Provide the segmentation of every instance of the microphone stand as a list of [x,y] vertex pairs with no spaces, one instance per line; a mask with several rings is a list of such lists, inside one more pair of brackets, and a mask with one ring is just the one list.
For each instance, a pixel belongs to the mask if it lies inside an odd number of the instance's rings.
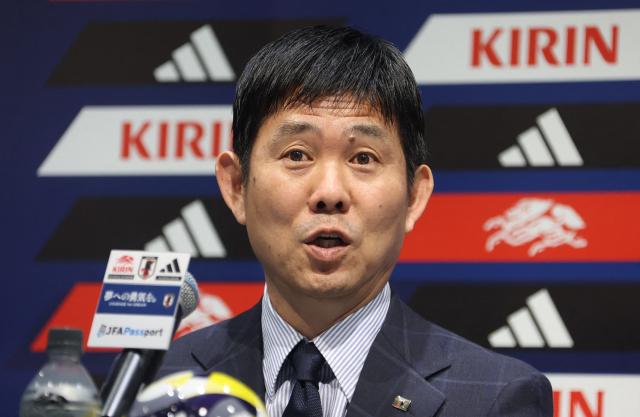
[[[100,391],[100,395],[103,402],[101,417],[121,417],[128,412],[139,391],[140,387],[145,386],[151,382],[157,371],[165,354],[165,350],[143,349],[125,349],[116,359],[107,378]],[[172,335],[176,332],[182,318],[182,308],[179,306]]]

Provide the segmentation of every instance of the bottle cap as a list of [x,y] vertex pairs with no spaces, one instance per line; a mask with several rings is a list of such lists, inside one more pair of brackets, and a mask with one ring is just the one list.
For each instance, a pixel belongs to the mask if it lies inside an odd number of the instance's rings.
[[78,353],[82,352],[82,332],[80,329],[70,328],[51,328],[48,333],[47,350],[55,349],[76,350],[78,351]]

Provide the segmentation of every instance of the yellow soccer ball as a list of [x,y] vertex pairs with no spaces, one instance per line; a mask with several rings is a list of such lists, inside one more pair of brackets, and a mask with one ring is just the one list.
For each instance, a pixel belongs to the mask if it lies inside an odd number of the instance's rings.
[[251,388],[231,376],[217,372],[202,376],[196,375],[189,370],[169,375],[149,385],[138,396],[130,412],[128,417],[268,417],[262,400]]

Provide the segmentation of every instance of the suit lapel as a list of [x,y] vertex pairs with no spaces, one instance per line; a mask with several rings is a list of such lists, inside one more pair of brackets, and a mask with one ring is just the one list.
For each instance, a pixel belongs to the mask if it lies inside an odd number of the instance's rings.
[[[427,381],[428,377],[448,367],[449,363],[446,354],[429,338],[430,324],[413,313],[393,294],[387,317],[369,352],[359,379],[354,396],[349,406],[347,417],[375,417],[412,416],[431,417],[437,413],[445,399],[445,395]],[[412,401],[407,412],[392,407],[392,403],[397,394]]]
[[265,394],[265,389],[262,368],[263,348],[261,330],[261,302],[251,309],[235,318],[228,321],[225,326],[215,326],[213,332],[200,343],[192,348],[192,355],[206,373],[210,373],[215,371],[225,373],[238,379],[253,389],[258,396],[263,399]]

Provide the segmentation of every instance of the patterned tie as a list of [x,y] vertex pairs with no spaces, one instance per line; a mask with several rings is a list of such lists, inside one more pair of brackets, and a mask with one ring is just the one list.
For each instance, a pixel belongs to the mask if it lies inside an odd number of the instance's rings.
[[321,368],[325,362],[324,358],[313,343],[302,341],[293,349],[290,355],[294,370],[295,380],[292,393],[288,404],[283,414],[283,417],[322,417],[322,410],[318,386],[321,376]]

